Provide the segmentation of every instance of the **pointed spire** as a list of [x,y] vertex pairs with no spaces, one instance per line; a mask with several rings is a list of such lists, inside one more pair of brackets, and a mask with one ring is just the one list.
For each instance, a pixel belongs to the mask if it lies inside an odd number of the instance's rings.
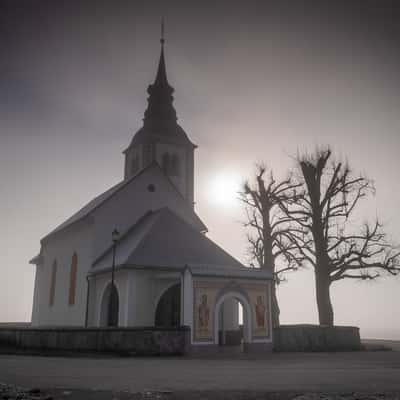
[[164,18],[162,18],[161,21],[161,34],[160,38],[161,50],[159,63],[156,77],[155,82],[155,84],[162,85],[167,85],[169,86],[167,78],[166,71],[164,53],[164,45],[165,41],[164,32]]
[[154,84],[157,85],[167,85],[169,86],[167,78],[166,71],[164,55],[163,45],[162,45],[159,63],[156,78]]
[[161,23],[161,39],[160,37],[161,51],[156,77],[154,83],[148,87],[149,98],[148,99],[148,107],[145,112],[144,119],[145,124],[157,125],[168,122],[176,123],[177,118],[176,116],[176,112],[173,106],[173,98],[172,94],[174,90],[169,84],[167,78],[164,54],[164,45],[165,41],[164,32],[164,21],[162,18]]

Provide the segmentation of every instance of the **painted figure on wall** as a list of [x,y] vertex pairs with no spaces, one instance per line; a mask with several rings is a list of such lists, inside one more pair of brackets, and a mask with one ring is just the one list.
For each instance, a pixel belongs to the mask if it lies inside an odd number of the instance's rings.
[[201,297],[201,301],[199,306],[198,309],[198,315],[199,329],[204,330],[208,330],[209,320],[210,311],[209,307],[207,303],[207,296],[208,295],[204,294]]
[[260,328],[266,327],[265,326],[265,319],[266,305],[265,307],[263,300],[261,295],[257,296],[256,305],[255,303],[256,319],[257,327]]

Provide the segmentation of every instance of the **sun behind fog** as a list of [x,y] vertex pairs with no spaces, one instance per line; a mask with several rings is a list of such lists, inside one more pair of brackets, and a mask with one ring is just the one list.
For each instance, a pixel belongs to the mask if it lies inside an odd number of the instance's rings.
[[225,171],[216,174],[212,177],[210,185],[210,201],[220,206],[228,207],[232,207],[238,205],[238,193],[241,189],[241,184],[242,180],[241,176],[237,173],[229,171]]

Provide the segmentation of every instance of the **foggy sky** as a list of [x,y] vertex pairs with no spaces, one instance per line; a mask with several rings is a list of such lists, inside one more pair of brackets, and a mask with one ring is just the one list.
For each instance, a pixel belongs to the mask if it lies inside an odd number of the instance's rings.
[[[164,15],[166,26],[166,61],[168,78],[175,91],[175,105],[180,123],[194,143],[199,145],[195,157],[195,186],[196,210],[208,226],[210,237],[243,262],[247,262],[245,232],[239,222],[242,217],[240,205],[223,208],[211,200],[210,183],[217,174],[232,171],[244,178],[250,176],[256,162],[263,161],[280,175],[293,165],[293,158],[298,151],[312,150],[317,145],[331,144],[336,154],[348,159],[355,172],[362,172],[375,181],[377,193],[365,206],[365,217],[379,216],[394,239],[400,243],[400,159],[400,79],[400,11],[395,1],[286,1],[147,2],[38,0],[34,1],[0,1],[0,218],[2,225],[0,236],[0,321],[21,321],[30,319],[35,268],[27,262],[39,252],[39,239],[93,198],[123,178],[123,150],[140,127],[147,102],[146,87],[154,80],[159,54],[159,18]],[[332,294],[337,324],[359,325],[364,337],[400,338],[399,278],[364,283],[344,282],[334,284]],[[317,322],[313,274],[309,269],[288,276],[289,280],[278,289],[283,323]]]

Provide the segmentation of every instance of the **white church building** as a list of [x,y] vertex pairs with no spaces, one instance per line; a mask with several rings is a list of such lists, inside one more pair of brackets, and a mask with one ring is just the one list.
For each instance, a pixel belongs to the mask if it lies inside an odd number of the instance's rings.
[[[40,253],[30,261],[36,269],[32,316],[32,327],[61,327],[65,326],[88,327],[171,327],[190,326],[192,345],[236,344],[241,340],[250,344],[272,344],[270,288],[273,280],[270,271],[246,267],[226,252],[207,237],[207,228],[194,210],[194,154],[196,147],[178,123],[172,95],[174,90],[167,81],[162,39],[161,53],[155,82],[148,87],[148,106],[144,116],[143,123],[124,152],[125,163],[123,180],[95,198],[40,240]],[[239,324],[239,302],[243,310],[243,325]]]

